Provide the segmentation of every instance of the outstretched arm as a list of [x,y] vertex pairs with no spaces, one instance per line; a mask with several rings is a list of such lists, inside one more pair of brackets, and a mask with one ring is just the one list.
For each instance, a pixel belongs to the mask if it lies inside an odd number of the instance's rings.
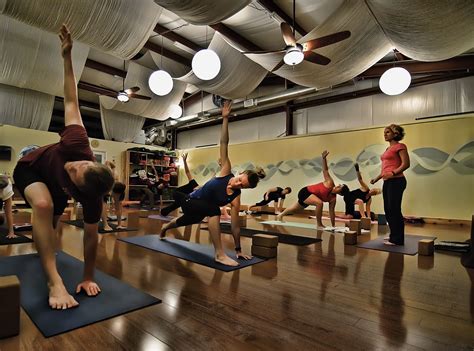
[[355,163],[354,167],[355,167],[357,174],[358,180],[360,184],[363,191],[368,191],[369,189],[367,185],[364,181],[360,172],[358,163]]
[[228,117],[231,111],[232,101],[228,100],[225,103],[222,109],[222,123],[220,143],[220,157],[221,165],[220,176],[225,176],[231,173],[231,163],[228,154],[229,133],[228,132]]
[[321,155],[322,155],[323,165],[323,170],[324,182],[326,186],[332,187],[334,186],[334,182],[332,178],[329,173],[327,161],[327,157],[329,153],[327,150],[324,150]]
[[185,172],[189,182],[190,181],[193,179],[193,177],[188,167],[187,160],[188,153],[184,153],[182,156],[184,167]]
[[83,125],[83,124],[79,108],[76,80],[74,74],[72,60],[72,48],[73,44],[70,33],[67,27],[63,24],[60,30],[59,36],[61,41],[61,50],[64,62],[64,97],[65,119],[65,126],[74,124]]

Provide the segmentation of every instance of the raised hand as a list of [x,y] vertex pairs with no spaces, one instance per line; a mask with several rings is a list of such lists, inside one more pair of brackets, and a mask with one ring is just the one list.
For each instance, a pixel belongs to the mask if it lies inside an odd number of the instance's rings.
[[231,111],[232,104],[232,100],[226,100],[223,106],[222,111],[222,116],[223,118],[227,118],[229,115]]
[[359,166],[357,162],[356,164],[355,162],[354,167],[357,173],[358,171],[359,173]]
[[62,24],[59,34],[59,37],[61,41],[61,52],[63,57],[71,53],[72,47],[73,45],[70,32],[69,31],[65,24]]
[[183,153],[182,156],[183,161],[186,161],[187,159],[188,153]]
[[324,160],[328,155],[330,153],[326,150],[324,150],[321,155]]

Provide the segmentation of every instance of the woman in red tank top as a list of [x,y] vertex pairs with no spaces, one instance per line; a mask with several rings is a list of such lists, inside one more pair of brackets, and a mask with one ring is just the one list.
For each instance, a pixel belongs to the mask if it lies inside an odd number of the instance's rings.
[[410,161],[406,145],[400,142],[404,136],[404,129],[398,125],[393,124],[385,128],[384,133],[384,138],[390,145],[381,156],[382,164],[382,168],[381,172],[376,178],[371,180],[371,185],[382,179],[384,180],[383,189],[384,207],[385,213],[390,229],[390,234],[385,243],[387,245],[404,245],[404,219],[402,214],[401,207],[403,193],[406,187],[406,181],[403,172],[410,167]]
[[325,227],[322,221],[323,202],[329,202],[329,212],[332,226],[335,227],[335,216],[336,194],[339,194],[346,185],[341,185],[335,186],[334,182],[329,173],[327,162],[327,156],[329,152],[325,150],[322,154],[323,166],[323,171],[324,181],[322,182],[304,187],[298,192],[298,202],[297,202],[277,216],[276,220],[283,221],[283,217],[287,214],[292,213],[297,210],[303,209],[310,205],[316,206],[316,211],[317,229],[322,229]]

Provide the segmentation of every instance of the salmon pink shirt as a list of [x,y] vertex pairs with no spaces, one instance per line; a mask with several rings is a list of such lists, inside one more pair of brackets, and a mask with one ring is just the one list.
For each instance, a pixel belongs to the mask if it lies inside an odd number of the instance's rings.
[[[386,150],[381,156],[382,166],[382,174],[384,175],[396,170],[401,165],[402,161],[399,152],[402,150],[407,150],[406,144],[400,143],[396,143],[396,144],[389,146]],[[404,177],[403,173],[399,173],[393,177]]]

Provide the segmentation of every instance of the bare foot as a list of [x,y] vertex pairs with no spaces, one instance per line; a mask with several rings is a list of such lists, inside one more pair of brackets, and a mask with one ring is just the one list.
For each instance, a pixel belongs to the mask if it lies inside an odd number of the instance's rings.
[[165,229],[161,229],[160,234],[159,232],[160,239],[165,239],[166,235],[166,231]]
[[278,214],[276,217],[276,221],[284,222],[282,214]]
[[384,241],[384,245],[391,246],[396,246],[398,245],[389,241]]
[[12,232],[10,233],[5,237],[8,239],[12,239],[20,237]]
[[222,256],[216,255],[215,257],[215,261],[228,266],[237,266],[240,264],[228,256],[226,255],[220,255]]
[[324,229],[326,226],[324,224],[320,223],[319,224],[318,222],[317,227],[320,228]]
[[59,285],[49,285],[49,304],[52,309],[66,309],[75,307],[79,305],[79,304],[67,291],[62,283]]
[[106,231],[113,231],[113,228],[108,225],[106,226],[104,226],[103,230]]

